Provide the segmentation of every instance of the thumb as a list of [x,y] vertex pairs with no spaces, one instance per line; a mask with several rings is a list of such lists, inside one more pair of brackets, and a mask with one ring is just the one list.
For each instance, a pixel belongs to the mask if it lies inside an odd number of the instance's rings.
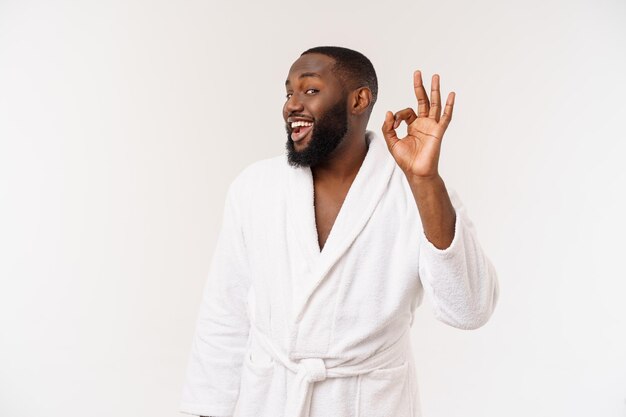
[[387,145],[390,152],[392,148],[399,140],[396,134],[394,127],[394,117],[392,112],[386,111],[385,118],[382,127],[382,133]]

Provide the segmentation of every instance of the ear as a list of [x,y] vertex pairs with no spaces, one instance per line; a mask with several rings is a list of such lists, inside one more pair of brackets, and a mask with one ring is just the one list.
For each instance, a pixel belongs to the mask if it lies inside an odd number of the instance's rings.
[[371,90],[367,87],[361,87],[353,91],[352,95],[351,106],[351,113],[356,115],[364,113],[370,106],[372,99],[372,94]]

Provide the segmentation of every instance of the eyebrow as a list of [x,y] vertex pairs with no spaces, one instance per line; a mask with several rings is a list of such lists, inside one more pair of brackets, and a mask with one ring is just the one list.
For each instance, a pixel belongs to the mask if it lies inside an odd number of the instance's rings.
[[[310,72],[304,72],[298,76],[298,80],[299,79],[307,77],[314,77],[321,78],[321,77],[318,73]],[[289,80],[288,79],[284,82],[286,86],[290,84]]]

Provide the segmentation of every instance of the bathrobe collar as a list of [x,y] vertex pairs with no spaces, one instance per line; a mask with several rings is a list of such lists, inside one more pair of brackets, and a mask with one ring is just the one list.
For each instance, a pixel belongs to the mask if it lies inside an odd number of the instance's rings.
[[384,193],[396,164],[382,138],[368,130],[365,137],[368,144],[368,152],[347,194],[322,250],[319,249],[314,207],[314,185],[311,167],[292,167],[285,161],[288,167],[288,197],[287,210],[288,224],[294,231],[299,245],[299,249],[303,252],[308,265],[305,274],[293,278],[292,284],[294,297],[292,307],[293,319],[298,323],[305,310],[306,303],[315,290],[323,281],[331,268],[341,257],[364,227]]

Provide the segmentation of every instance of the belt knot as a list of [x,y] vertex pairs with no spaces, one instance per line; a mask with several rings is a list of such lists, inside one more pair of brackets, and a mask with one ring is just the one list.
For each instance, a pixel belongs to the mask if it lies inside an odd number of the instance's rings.
[[323,359],[319,358],[306,358],[299,361],[299,367],[304,370],[307,381],[311,383],[325,380],[327,375],[326,374],[326,368]]

